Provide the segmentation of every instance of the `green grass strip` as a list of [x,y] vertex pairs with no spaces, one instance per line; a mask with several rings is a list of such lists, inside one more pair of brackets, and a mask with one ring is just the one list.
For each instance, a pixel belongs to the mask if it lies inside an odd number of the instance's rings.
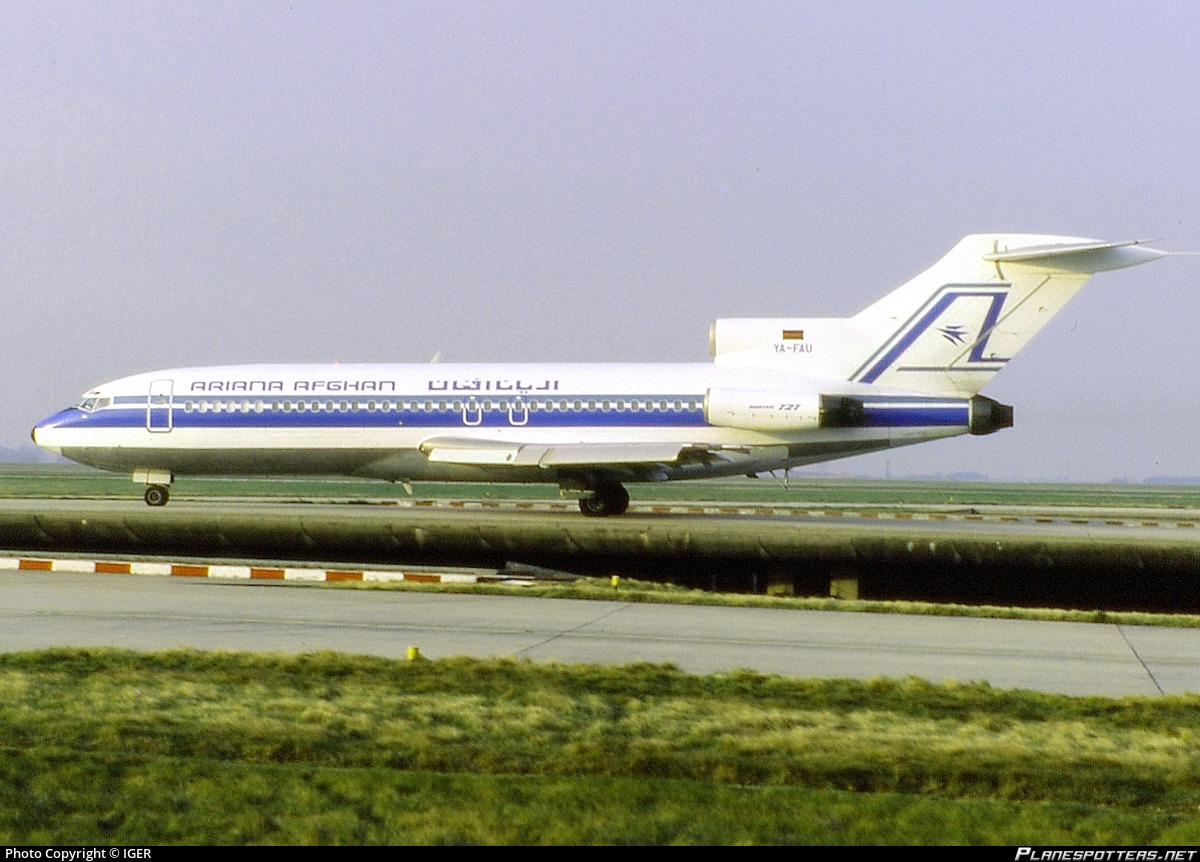
[[591,666],[460,659],[408,662],[326,653],[298,656],[173,651],[147,654],[107,650],[53,650],[0,656],[0,842],[5,843],[622,843],[1019,843],[1189,842],[1200,838],[1200,697],[1080,698],[915,680],[795,680],[749,672],[694,676],[667,665]]

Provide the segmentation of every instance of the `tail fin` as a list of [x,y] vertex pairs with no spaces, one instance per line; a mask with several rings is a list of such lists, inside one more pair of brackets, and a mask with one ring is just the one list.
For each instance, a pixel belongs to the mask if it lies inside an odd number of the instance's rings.
[[[1167,254],[1133,242],[1107,243],[1087,238],[1016,234],[968,235],[936,264],[850,319],[719,321],[714,329],[714,351],[720,362],[720,324],[725,323],[726,346],[742,351],[751,348],[752,332],[783,340],[771,351],[760,340],[757,351],[770,367],[842,377],[853,381],[942,394],[973,395],[1004,366],[1095,273],[1145,263]],[[782,342],[808,331],[809,346],[799,350]],[[745,352],[734,364],[757,364]],[[821,340],[829,342],[818,358],[816,347]]]

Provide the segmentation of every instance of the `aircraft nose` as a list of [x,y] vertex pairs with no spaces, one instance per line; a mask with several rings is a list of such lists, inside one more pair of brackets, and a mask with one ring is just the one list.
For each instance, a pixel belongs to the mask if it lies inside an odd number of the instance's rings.
[[71,408],[54,414],[36,423],[31,432],[31,438],[36,445],[55,454],[61,455],[61,447],[50,438],[54,436],[54,430],[69,424],[76,418],[80,411]]
[[45,420],[36,424],[32,429],[30,435],[33,442],[40,447],[46,448],[55,453],[56,454],[62,454],[55,449],[55,447],[47,447],[39,438],[39,432],[42,431]]

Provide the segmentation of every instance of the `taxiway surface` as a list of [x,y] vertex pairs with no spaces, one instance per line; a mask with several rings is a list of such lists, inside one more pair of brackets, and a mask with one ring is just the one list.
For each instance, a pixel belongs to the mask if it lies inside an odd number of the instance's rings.
[[688,671],[701,673],[745,668],[795,677],[860,678],[914,675],[932,680],[986,681],[994,686],[1073,694],[1146,695],[1200,691],[1200,630],[1135,626],[745,608],[725,608],[327,588],[243,582],[19,571],[0,573],[0,650],[10,651],[62,646],[112,646],[143,650],[181,647],[297,653],[327,650],[401,658],[412,645],[431,658],[460,655],[617,664],[639,661],[671,662]]

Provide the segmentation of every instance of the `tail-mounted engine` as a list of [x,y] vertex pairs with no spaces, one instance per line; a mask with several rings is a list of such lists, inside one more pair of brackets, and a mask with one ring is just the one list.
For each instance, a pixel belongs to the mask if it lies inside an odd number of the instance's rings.
[[870,395],[861,397],[804,392],[713,388],[706,393],[704,407],[706,421],[712,425],[765,432],[793,432],[837,428],[939,425],[965,425],[971,434],[983,436],[1013,425],[1013,408],[984,396],[974,396],[969,399],[948,399],[939,397]]
[[970,433],[974,435],[984,435],[1013,426],[1013,406],[1003,404],[985,396],[976,395],[970,399]]
[[863,423],[863,402],[850,397],[823,395],[816,393],[779,392],[715,388],[707,391],[704,403],[705,420],[713,425],[759,431],[798,431],[837,427],[852,427]]

